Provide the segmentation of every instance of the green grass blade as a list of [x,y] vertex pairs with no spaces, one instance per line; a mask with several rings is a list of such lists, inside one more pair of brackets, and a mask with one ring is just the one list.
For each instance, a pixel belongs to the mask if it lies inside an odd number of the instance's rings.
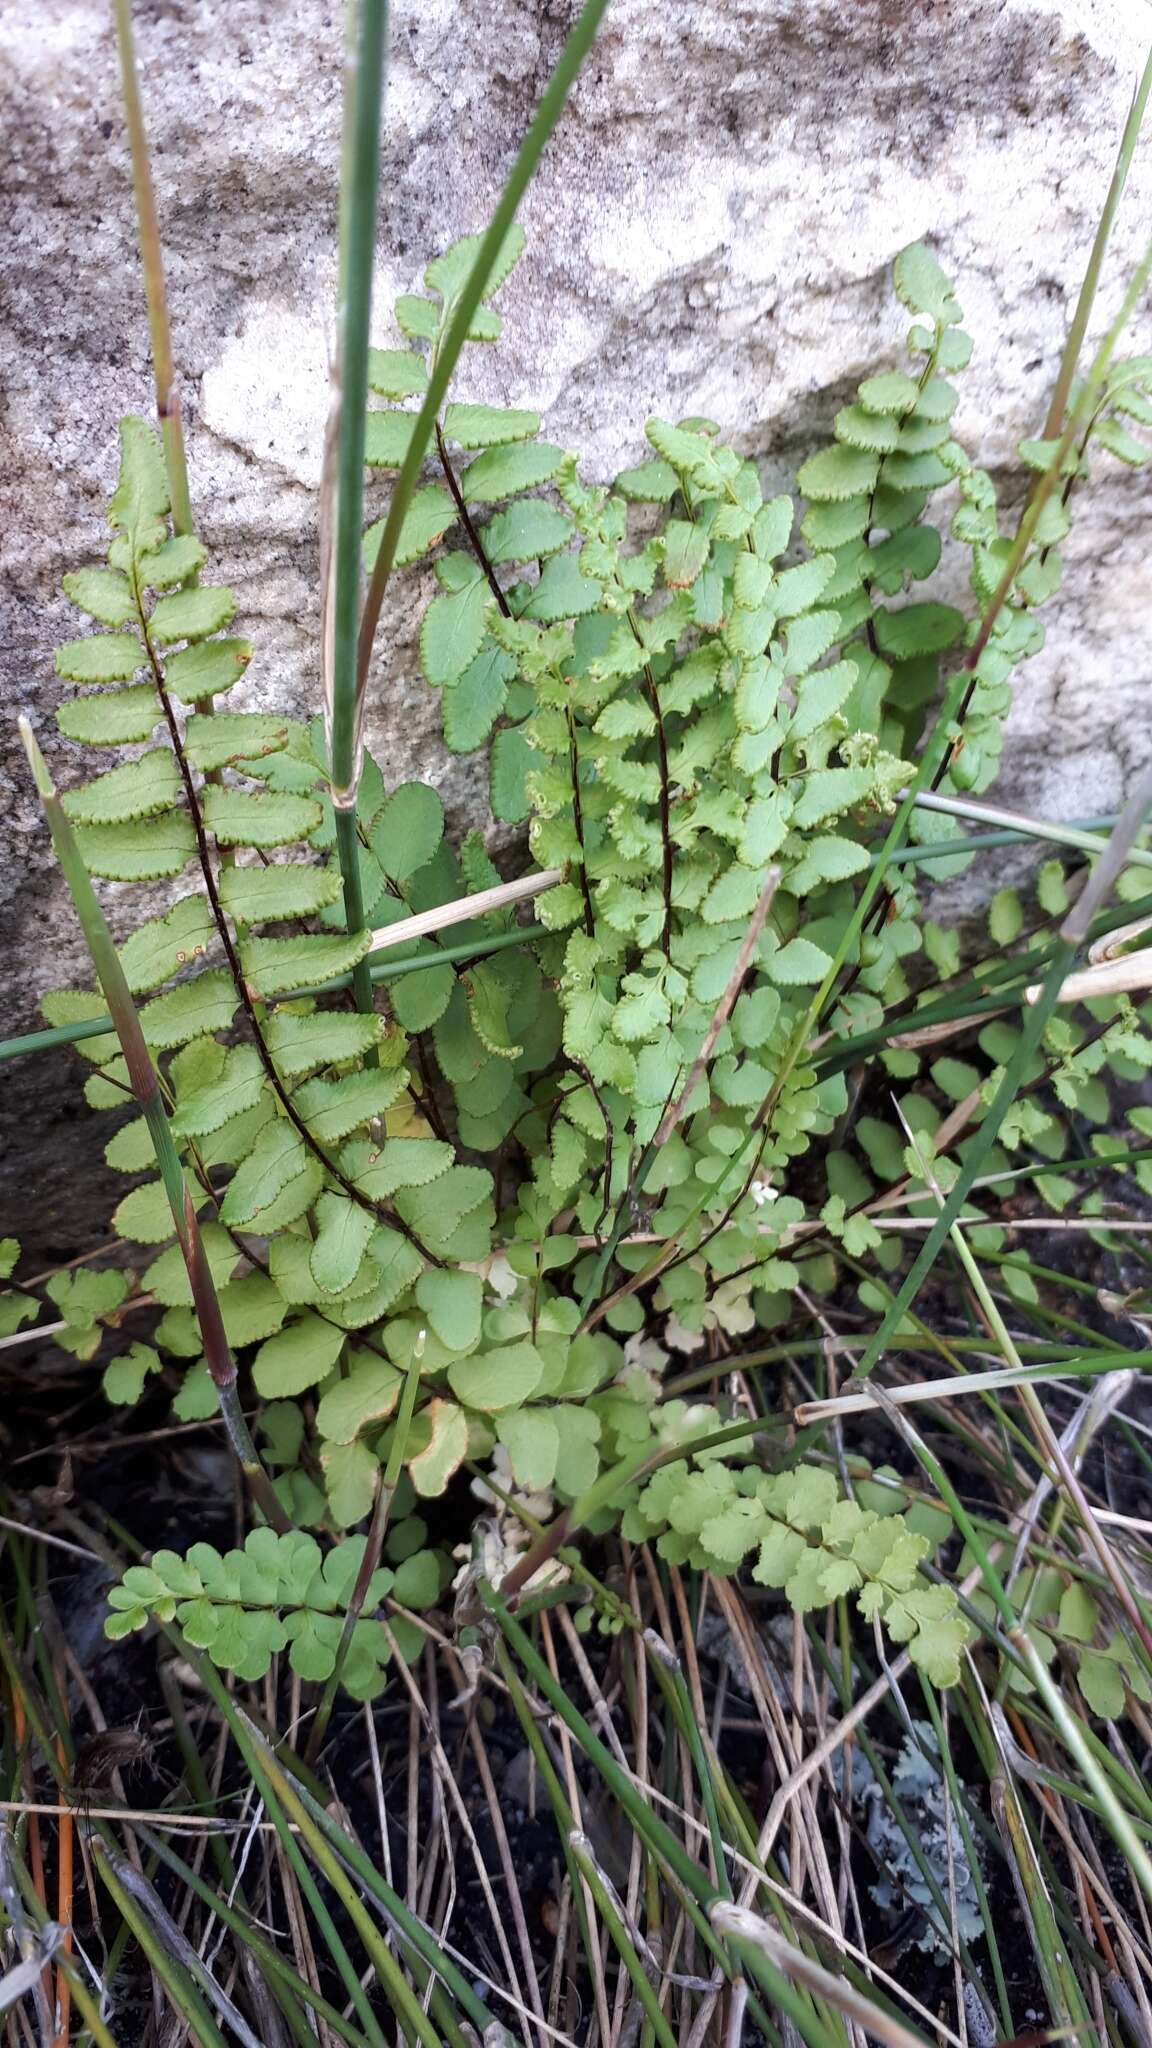
[[[805,1985],[888,2048],[931,2048],[927,2038],[863,1996],[844,1977],[838,1977],[796,1949],[756,1914],[722,1899],[711,1910],[712,1925],[721,1933],[749,1972],[770,1996],[792,2018],[800,2003],[793,1983]],[[809,2039],[818,2038],[808,2021]],[[826,2028],[820,2030],[827,2039],[835,2039]],[[798,2018],[796,2024],[805,2027],[804,2020]]]
[[335,1853],[310,1815],[297,1787],[258,1730],[241,1710],[237,1717],[245,1723],[250,1743],[260,1752],[262,1774],[271,1785],[282,1808],[345,1910],[370,1958],[407,2041],[422,2048],[441,2048],[440,2040],[396,1958],[373,1921]]
[[[1031,840],[1060,845],[1095,856],[1104,854],[1111,842],[1097,832],[1071,824],[1042,820],[1032,820],[1017,812],[993,805],[940,795],[934,792],[923,791],[917,800],[917,808],[998,826],[1026,841]],[[1152,869],[1152,852],[1132,845],[1123,849],[1126,864]],[[953,841],[952,852],[964,851],[973,841]],[[999,834],[988,836],[991,843],[1002,843]],[[1109,823],[1114,826],[1119,819],[1113,818]]]
[[1097,226],[1089,259],[1061,362],[1044,429],[1044,438],[1054,439],[1061,431],[1078,360],[1082,350],[1111,232],[1127,180],[1152,89],[1152,54],[1150,50],[1123,133],[1111,182]]
[[1022,1629],[1013,1629],[1011,1637],[1027,1664],[1029,1674],[1049,1713],[1061,1738],[1099,1804],[1099,1810],[1146,1901],[1152,1904],[1152,1858],[1103,1771],[1079,1721],[1070,1711],[1059,1688],[1042,1663],[1033,1642]]
[[660,1636],[651,1629],[646,1629],[642,1641],[649,1663],[686,1743],[698,1783],[707,1822],[719,1896],[731,1897],[715,1780],[679,1660]]
[[[247,1738],[248,1722],[242,1721],[233,1699],[218,1682],[214,1667],[191,1654],[190,1659],[232,1729],[273,1822],[313,1922],[324,1943],[362,2025],[367,2048],[389,2048],[386,2039],[376,2021],[353,1961],[321,1894],[290,1821],[277,1796],[274,1784],[262,1767],[262,1755]],[[174,1628],[169,1633],[186,1655],[190,1652]]]
[[183,1972],[210,2004],[241,2043],[241,2048],[263,2048],[261,2043],[227,1994],[217,1982],[203,1960],[173,1919],[145,1875],[105,1843],[103,1847],[108,1869],[122,1889],[138,1908],[175,1968]]
[[539,1777],[551,1805],[572,1889],[574,1907],[585,1952],[590,1953],[595,1936],[588,1917],[587,1904],[580,1880],[580,1871],[571,1847],[571,1838],[575,1825],[575,1819],[565,1791],[506,1644],[498,1639],[495,1646],[497,1668],[508,1687],[512,1704]]
[[[473,1991],[466,1977],[426,1928],[378,1873],[365,1853],[336,1823],[304,1783],[306,1774],[292,1783],[313,1824],[345,1866],[393,1922],[402,1940],[443,1982],[445,1988],[473,2024],[482,2032],[494,2023],[494,2016]],[[272,1753],[264,1736],[240,1710],[212,1663],[186,1643],[175,1625],[164,1625],[164,1633],[189,1662],[231,1730],[250,1770],[258,1778],[273,1817],[285,1822],[271,1775],[263,1768],[266,1757]],[[288,1829],[286,1837],[294,1861],[300,1861],[296,1836]],[[296,1758],[293,1767],[305,1770]],[[304,1876],[312,1883],[304,1866]]]
[[320,1993],[313,1988],[243,1914],[186,1862],[163,1836],[134,1821],[133,1829],[154,1855],[171,1869],[252,1955],[262,1974],[275,1977],[292,1995],[294,2001],[308,2006],[353,2048],[359,2048],[363,2038]]
[[194,2040],[204,2048],[227,2048],[226,2041],[200,1994],[190,1972],[174,1959],[160,1940],[145,1913],[130,1896],[115,1870],[105,1844],[97,1838],[91,1843],[96,1867],[126,1925],[130,1928],[157,1979],[162,1983],[174,2009],[186,2023]]
[[1005,2035],[1009,2036],[1015,2031],[1008,1996],[1007,1984],[991,1905],[976,1844],[968,1817],[967,1804],[956,1769],[935,1689],[920,1672],[920,1685],[935,1735],[944,1779],[947,1785],[953,1815],[960,1833],[964,1854],[972,1880],[995,1981],[1000,2018]]
[[332,649],[331,698],[328,706],[330,766],[334,803],[355,815],[356,790],[359,779],[361,739],[355,663],[359,602],[364,456],[368,394],[368,362],[379,178],[379,128],[383,93],[387,10],[384,0],[350,0],[344,81],[345,131],[341,190],[337,381],[339,413],[332,575]]
[[640,1792],[622,1770],[614,1756],[571,1702],[498,1592],[481,1583],[479,1596],[540,1691],[564,1720],[604,1777],[612,1792],[635,1825],[642,1825],[650,1830],[652,1842],[688,1892],[704,1906],[718,1895],[714,1885],[691,1857],[669,1827],[649,1810]]
[[629,1933],[615,1892],[595,1857],[591,1842],[581,1831],[574,1829],[568,1835],[568,1847],[581,1877],[592,1894],[597,1910],[624,1965],[655,2036],[663,2048],[676,2048],[676,2039],[660,2006],[651,1982]]
[[[386,0],[349,0],[345,84],[344,151],[341,186],[337,382],[338,425],[330,592],[324,594],[331,615],[325,619],[326,702],[330,778],[347,929],[352,933],[366,928],[357,827],[357,801],[361,770],[364,684],[357,677],[357,634],[360,596],[365,432],[368,398],[368,358],[378,197],[381,116],[388,16]],[[372,984],[365,961],[353,968],[352,983],[357,1009],[366,1013],[373,1009]]]
[[[399,1895],[389,1886],[357,1844],[343,1832],[301,1780],[295,1780],[295,1790],[314,1824],[342,1863],[384,1911],[415,1958],[419,1958],[439,1978],[454,2001],[481,2032],[494,2023],[494,2016],[473,1991],[466,1977],[420,1919],[411,1913]],[[258,1775],[267,1744],[247,1719],[239,1716],[232,1698],[220,1683],[215,1668],[187,1647],[175,1629],[168,1631],[192,1663],[227,1720],[250,1767]],[[264,1779],[272,1799],[276,1801],[270,1780]]]
[[[495,1588],[481,1583],[480,1597],[539,1691],[543,1693],[605,1781],[607,1790],[624,1812],[647,1850],[661,1865],[709,1954],[730,1980],[738,1973],[722,1941],[714,1934],[708,1916],[708,1906],[725,1898],[664,1822],[652,1810],[637,1787],[566,1694]],[[809,2048],[844,2048],[843,2039],[831,2034],[807,2003],[782,1980],[784,2009],[795,2017]],[[771,2022],[765,2010],[752,2000],[749,2009],[766,2034],[771,2034]]]
[[151,341],[157,410],[175,529],[181,535],[194,531],[179,397],[174,378],[173,356],[162,250],[136,60],[130,0],[112,0],[121,75],[122,96],[129,139],[138,236]]

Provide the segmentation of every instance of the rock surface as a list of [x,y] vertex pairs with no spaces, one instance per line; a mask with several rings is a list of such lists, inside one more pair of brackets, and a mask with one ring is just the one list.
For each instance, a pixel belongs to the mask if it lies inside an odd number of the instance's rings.
[[[848,387],[899,350],[903,327],[886,280],[896,250],[927,235],[953,273],[978,347],[956,428],[990,466],[1011,471],[1019,436],[1037,430],[1152,20],[1147,0],[760,0],[616,0],[523,213],[530,250],[501,301],[508,327],[499,350],[471,350],[463,393],[541,408],[549,435],[583,452],[589,476],[636,458],[645,415],[711,414],[782,479],[821,437]],[[316,493],[331,323],[343,9],[337,0],[137,0],[137,28],[199,522],[258,649],[246,686],[250,704],[307,713],[316,703]],[[0,448],[5,554],[6,703],[28,702],[65,781],[71,752],[55,735],[52,645],[72,631],[60,575],[100,551],[120,413],[150,409],[147,338],[107,0],[10,0],[1,27],[8,227],[3,299],[6,422]],[[380,228],[379,339],[388,339],[388,307],[441,245],[483,224],[574,13],[571,0],[401,0],[395,9]],[[1046,651],[1024,674],[1008,750],[1004,792],[1052,816],[1110,809],[1147,752],[1148,499],[1127,472],[1086,493]],[[0,1112],[0,1225],[66,1256],[99,1232],[108,1191],[87,1174],[72,1188],[78,1062],[59,1054],[4,1068]],[[7,724],[0,736],[0,788],[6,843],[0,883],[6,1030],[35,1027],[37,994],[83,974],[79,947]],[[443,754],[436,706],[416,674],[411,643],[421,580],[407,576],[389,621],[373,690],[370,738],[389,776],[428,775],[459,813],[484,818],[483,774]],[[1116,235],[1101,308],[1110,315],[1148,225],[1152,171],[1138,164]]]

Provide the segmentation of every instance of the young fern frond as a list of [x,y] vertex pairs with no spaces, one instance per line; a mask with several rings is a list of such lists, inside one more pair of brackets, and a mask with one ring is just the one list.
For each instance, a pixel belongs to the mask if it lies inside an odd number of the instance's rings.
[[[148,1564],[131,1566],[109,1595],[108,1635],[115,1641],[143,1627],[150,1618],[176,1622],[193,1648],[206,1650],[215,1665],[251,1682],[266,1675],[275,1652],[288,1648],[290,1666],[302,1679],[324,1681],[335,1667],[345,1611],[364,1558],[365,1537],[351,1537],[322,1552],[314,1537],[296,1529],[278,1534],[264,1527],[250,1532],[243,1548],[222,1554],[205,1541],[196,1544],[182,1557],[167,1549],[154,1552]],[[435,1551],[417,1548],[395,1566],[385,1565],[373,1572],[363,1602],[364,1618],[356,1624],[344,1657],[343,1684],[355,1699],[371,1699],[384,1688],[388,1643],[371,1616],[387,1597],[416,1610],[436,1603],[445,1581],[445,1558]],[[409,1655],[417,1655],[423,1639],[418,1629],[398,1618],[391,1630]]]

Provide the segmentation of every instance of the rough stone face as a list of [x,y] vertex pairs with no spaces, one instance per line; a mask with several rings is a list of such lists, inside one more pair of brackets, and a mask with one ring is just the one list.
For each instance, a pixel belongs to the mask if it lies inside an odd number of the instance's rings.
[[[462,393],[541,408],[548,434],[583,452],[590,477],[635,460],[646,415],[711,414],[781,480],[827,431],[833,411],[862,374],[897,357],[904,325],[887,286],[891,257],[912,238],[929,236],[952,273],[978,346],[956,430],[1011,482],[1016,440],[1038,427],[1152,19],[1150,0],[707,0],[617,0],[523,212],[530,250],[502,299],[507,337],[497,350],[471,350]],[[306,713],[316,705],[316,494],[332,317],[342,21],[340,0],[138,0],[137,28],[199,522],[258,649],[245,688],[250,704]],[[5,547],[7,703],[28,702],[63,780],[75,769],[53,726],[52,645],[75,630],[57,589],[64,570],[99,555],[120,413],[150,409],[149,355],[107,0],[17,0],[4,11],[6,425],[0,447]],[[430,253],[483,223],[575,10],[525,0],[399,0],[394,20],[379,242],[379,339],[395,292],[412,287]],[[1076,814],[1113,807],[1146,741],[1148,496],[1127,472],[1087,492],[1045,654],[1024,672],[1003,788],[1039,812]],[[3,1070],[3,1225],[67,1253],[107,1215],[107,1189],[88,1177],[71,1189],[78,1063],[65,1054]],[[0,763],[7,846],[0,877],[7,1030],[34,1027],[38,992],[82,975],[80,950],[6,721]],[[483,772],[443,754],[436,706],[415,671],[412,635],[422,581],[410,573],[399,584],[376,668],[369,736],[389,776],[428,775],[458,813],[484,817]],[[1102,307],[1110,315],[1147,228],[1152,176],[1138,165],[1116,235]]]

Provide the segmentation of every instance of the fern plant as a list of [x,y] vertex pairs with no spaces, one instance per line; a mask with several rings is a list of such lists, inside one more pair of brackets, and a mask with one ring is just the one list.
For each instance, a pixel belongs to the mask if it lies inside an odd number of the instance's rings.
[[[131,1566],[109,1594],[108,1636],[115,1641],[144,1626],[151,1617],[178,1624],[187,1642],[207,1652],[216,1665],[250,1681],[264,1676],[275,1653],[287,1648],[290,1666],[303,1680],[324,1681],[335,1671],[345,1615],[365,1559],[366,1537],[352,1536],[322,1552],[315,1538],[299,1529],[279,1535],[266,1526],[251,1530],[242,1548],[222,1554],[205,1541],[193,1545],[183,1558],[170,1550],[155,1551],[147,1565]],[[403,1554],[408,1539],[401,1522],[393,1533],[392,1552],[400,1558],[395,1570],[386,1565],[370,1573],[342,1668],[343,1685],[356,1698],[372,1698],[381,1688],[389,1647],[373,1617],[388,1595],[416,1610],[434,1604],[443,1588],[445,1560],[426,1548]],[[423,1640],[419,1629],[399,1615],[391,1624],[404,1647],[414,1656]]]
[[[141,421],[125,421],[108,561],[65,580],[92,629],[58,651],[57,671],[81,690],[57,714],[68,742],[131,753],[63,799],[86,869],[118,884],[182,880],[172,908],[141,923],[119,951],[185,1170],[227,1343],[248,1362],[284,1534],[263,1527],[222,1560],[204,1544],[133,1570],[113,1597],[112,1633],[172,1620],[225,1667],[253,1677],[285,1646],[301,1677],[331,1679],[365,1540],[342,1535],[373,1513],[385,1464],[402,1462],[412,1500],[440,1495],[467,1460],[496,1483],[606,1516],[671,1560],[752,1573],[802,1612],[850,1594],[940,1684],[953,1680],[969,1631],[950,1586],[922,1571],[952,1528],[947,1518],[861,1506],[820,1466],[768,1469],[753,1430],[732,1429],[720,1407],[665,1396],[659,1368],[670,1352],[780,1321],[798,1287],[826,1293],[844,1259],[899,1257],[869,1216],[877,1179],[921,1194],[944,1099],[994,1085],[1007,1041],[988,1042],[991,1073],[935,1058],[932,1093],[904,1088],[898,1128],[852,1112],[844,1066],[894,1007],[919,1015],[908,963],[919,952],[950,972],[949,939],[922,919],[915,859],[887,869],[875,910],[861,917],[878,829],[911,779],[944,661],[969,646],[972,668],[936,788],[981,791],[994,776],[1012,669],[1042,644],[1037,608],[1057,585],[1074,484],[1094,440],[1125,462],[1146,458],[1131,428],[1152,423],[1152,363],[1115,371],[1004,595],[1005,542],[991,481],[953,437],[954,385],[972,350],[951,285],[920,246],[896,260],[895,291],[912,318],[907,367],[868,376],[796,481],[806,509],[763,496],[758,471],[709,421],[648,421],[649,458],[597,489],[529,411],[450,401],[435,432],[439,475],[412,496],[395,551],[400,567],[436,558],[419,646],[453,752],[489,751],[493,818],[528,830],[542,929],[522,933],[487,893],[501,881],[478,830],[453,851],[437,793],[362,764],[355,830],[363,929],[350,929],[323,725],[226,708],[251,659],[232,593],[203,580],[206,548],[172,526],[160,443]],[[162,1374],[184,1420],[210,1414],[216,1397],[182,1247],[142,1117],[119,1125],[105,1157],[135,1183],[113,1215],[160,1321],[105,1367],[108,1398],[132,1402]],[[373,472],[398,470],[477,251],[474,237],[439,256],[394,310],[404,346],[370,352],[365,457]],[[397,1561],[359,1588],[344,1683],[363,1696],[381,1683],[383,1634],[367,1616],[386,1594],[404,1607],[440,1597],[447,1571],[410,1513],[396,1527]],[[123,1275],[66,1278],[52,1297],[82,1358],[131,1305]],[[347,1011],[326,999],[411,917],[422,923],[383,1009]],[[932,494],[959,493],[951,533],[971,554],[975,617],[918,593],[942,555]],[[112,1031],[84,1040],[93,1109],[123,1107],[131,1077]],[[1064,1095],[1084,1104],[1086,1056],[1059,1020],[1048,1032]],[[43,1000],[52,1024],[101,1017],[97,993],[63,990]],[[0,1299],[0,1329],[16,1329],[37,1307],[18,1287]],[[897,1084],[918,1078],[920,1053],[888,1047],[881,1060]],[[915,830],[937,857],[955,822],[922,812]],[[500,317],[486,302],[471,317],[472,340],[497,341]],[[513,228],[487,286],[495,294],[523,248]],[[949,1134],[931,1171],[945,1181],[964,1151]],[[1044,1126],[1025,1112],[1007,1141],[1036,1143]],[[1113,1049],[1138,1059],[1125,1009]],[[370,569],[384,520],[364,536]],[[1056,443],[1027,454],[1050,468]]]

